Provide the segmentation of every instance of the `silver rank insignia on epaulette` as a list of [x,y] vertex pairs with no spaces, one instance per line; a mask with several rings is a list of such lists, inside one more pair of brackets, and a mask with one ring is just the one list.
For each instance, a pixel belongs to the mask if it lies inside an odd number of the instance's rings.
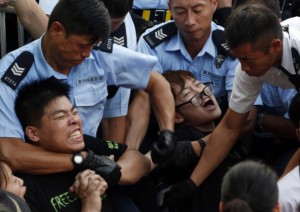
[[225,59],[225,56],[220,54],[218,54],[216,58],[216,61],[215,62],[216,68],[220,68],[222,65]]
[[28,51],[25,51],[20,54],[8,68],[5,72],[1,78],[2,81],[14,90],[15,90],[24,78],[28,73],[34,61],[34,57],[32,53]]

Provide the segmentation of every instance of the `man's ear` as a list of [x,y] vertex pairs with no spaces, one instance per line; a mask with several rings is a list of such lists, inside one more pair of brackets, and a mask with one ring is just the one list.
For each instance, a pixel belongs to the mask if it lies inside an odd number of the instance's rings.
[[65,29],[64,27],[60,22],[56,21],[52,23],[50,27],[50,33],[52,34],[53,38],[57,38],[62,36],[65,37]]
[[271,42],[270,47],[274,49],[274,51],[279,52],[281,51],[282,47],[281,48],[282,44],[282,41],[279,39],[273,39]]
[[175,112],[175,124],[179,124],[183,122],[184,120],[184,119],[181,114],[176,111]]
[[36,127],[31,126],[27,126],[25,129],[25,132],[28,138],[33,142],[38,142],[40,140],[38,132],[36,128]]

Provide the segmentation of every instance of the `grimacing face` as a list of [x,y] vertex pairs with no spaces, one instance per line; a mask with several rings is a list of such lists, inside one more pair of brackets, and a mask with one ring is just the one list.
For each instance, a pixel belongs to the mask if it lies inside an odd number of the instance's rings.
[[63,153],[72,153],[80,151],[84,148],[84,144],[82,130],[82,121],[77,111],[68,99],[67,97],[63,96],[57,98],[48,104],[44,109],[44,114],[42,118],[40,127],[32,126],[26,127],[26,133],[30,140],[34,142],[39,146],[50,151],[58,152]]
[[169,0],[169,8],[175,23],[182,37],[185,42],[196,40],[205,40],[209,37],[210,33],[211,25],[212,18],[217,6],[217,0]]
[[[7,185],[1,185],[1,189],[5,190],[14,194],[18,196],[23,199],[26,191],[26,187],[24,185],[24,181],[20,178],[17,177],[13,175],[12,171],[8,165],[4,164],[4,170],[2,171],[5,171],[8,177],[6,184]],[[0,162],[0,163],[4,163],[2,162]]]
[[[206,125],[210,124],[220,117],[221,113],[221,110],[214,96],[214,95],[209,96],[203,95],[203,102],[200,106],[194,107],[191,103],[183,105],[183,106],[176,109],[176,113],[178,113],[184,120],[182,122],[191,126],[197,126]],[[193,78],[189,79],[186,79],[184,87],[182,88],[177,84],[171,84],[171,87],[175,90],[176,96],[175,105],[178,105],[188,101],[194,96],[199,93],[203,91],[205,85],[199,81]]]

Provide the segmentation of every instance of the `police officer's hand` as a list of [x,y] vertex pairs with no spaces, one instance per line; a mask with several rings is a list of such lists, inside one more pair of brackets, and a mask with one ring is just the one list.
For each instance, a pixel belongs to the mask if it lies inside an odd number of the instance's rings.
[[174,165],[180,168],[183,168],[198,161],[199,158],[195,152],[191,143],[191,141],[177,141],[175,151],[172,158]]
[[80,166],[80,170],[89,169],[93,170],[103,178],[108,184],[110,186],[114,185],[118,183],[121,177],[121,167],[115,162],[109,158],[105,156],[95,155],[92,151],[88,151],[88,154]]
[[197,187],[193,181],[189,178],[189,179],[173,185],[169,191],[164,194],[164,201],[170,212],[178,211],[177,203],[184,198],[188,197],[194,193],[197,188]]
[[159,135],[158,138],[159,139],[155,142],[154,143],[151,149],[151,157],[153,162],[156,163],[160,163],[165,161],[171,157],[174,152],[175,148],[175,140],[173,132],[168,130],[162,130]]

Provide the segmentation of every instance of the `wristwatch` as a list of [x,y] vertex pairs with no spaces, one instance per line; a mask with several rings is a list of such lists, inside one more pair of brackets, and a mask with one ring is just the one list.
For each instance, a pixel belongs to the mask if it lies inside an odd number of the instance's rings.
[[78,152],[74,153],[74,154],[72,158],[72,161],[74,165],[75,168],[81,165],[84,160],[84,158],[82,154],[80,153],[82,152]]

